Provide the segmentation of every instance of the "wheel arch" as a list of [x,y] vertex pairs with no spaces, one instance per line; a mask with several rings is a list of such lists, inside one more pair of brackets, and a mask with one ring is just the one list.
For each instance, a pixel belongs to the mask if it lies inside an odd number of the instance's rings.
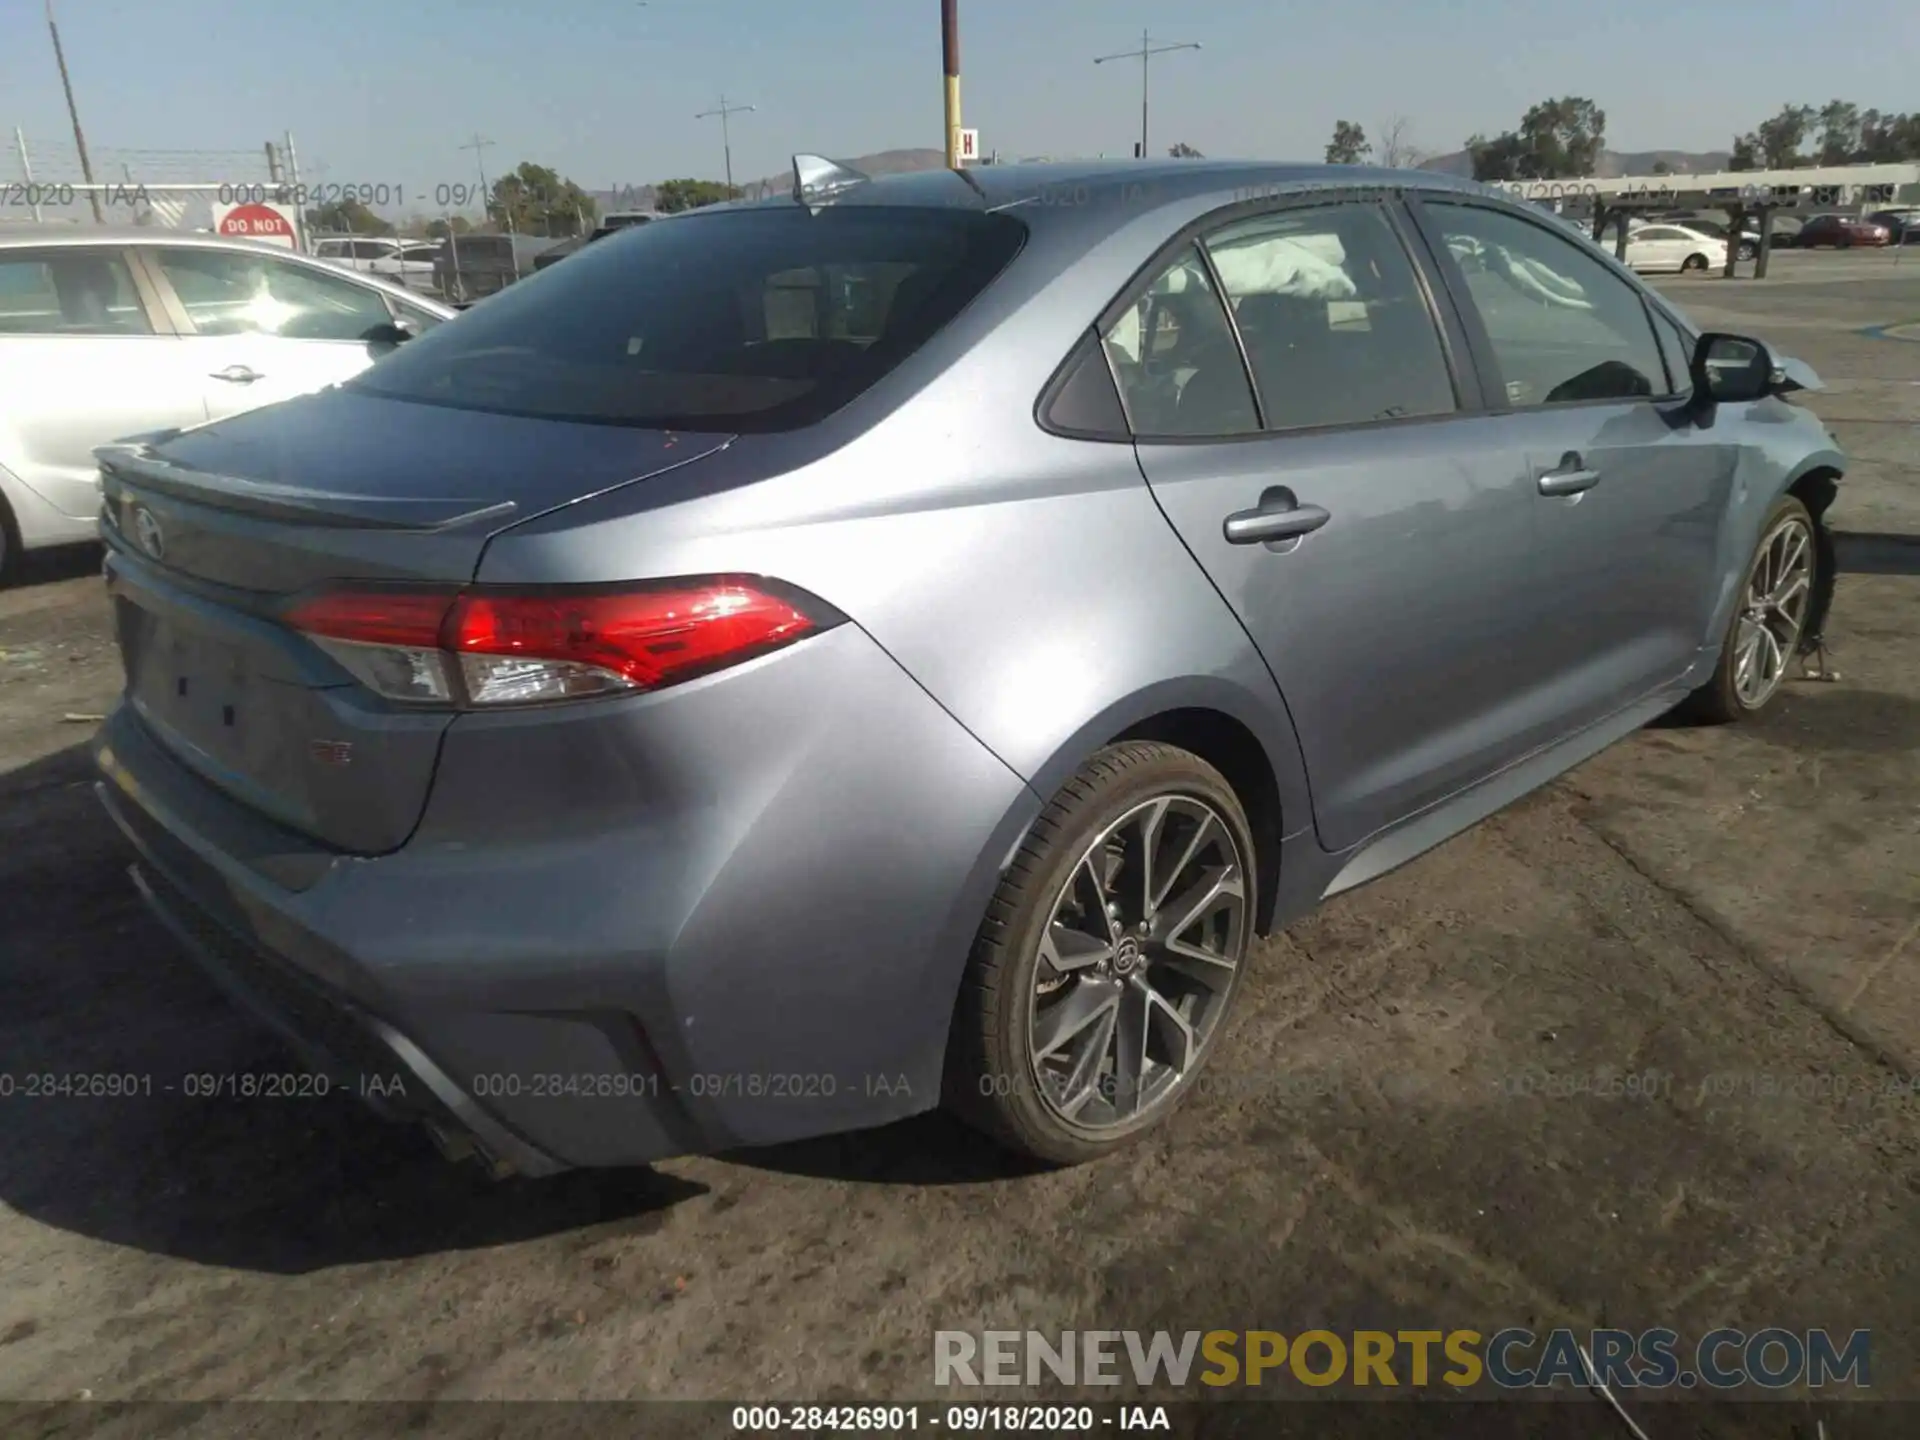
[[1837,556],[1832,534],[1823,517],[1836,498],[1843,474],[1841,457],[1835,452],[1825,452],[1808,458],[1789,480],[1781,493],[1793,495],[1805,505],[1814,522],[1813,530],[1817,561],[1815,582],[1800,640],[1800,651],[1804,654],[1822,643],[1825,623],[1837,584]]
[[1097,752],[1109,745],[1135,740],[1156,740],[1191,752],[1221,772],[1240,799],[1255,839],[1259,892],[1256,914],[1256,932],[1269,933],[1279,892],[1281,841],[1311,824],[1311,804],[1303,757],[1293,727],[1276,689],[1269,697],[1251,694],[1238,683],[1218,677],[1189,677],[1157,684],[1111,704],[1077,730],[1028,781],[1043,804]]

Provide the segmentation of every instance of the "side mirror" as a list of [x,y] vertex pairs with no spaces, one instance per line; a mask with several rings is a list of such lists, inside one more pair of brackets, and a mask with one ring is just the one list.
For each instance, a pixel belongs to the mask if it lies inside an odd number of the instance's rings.
[[1776,383],[1786,377],[1777,373],[1771,356],[1762,342],[1746,337],[1720,333],[1707,333],[1699,338],[1691,364],[1695,394],[1712,403],[1742,403],[1760,399],[1771,393]]
[[396,347],[415,337],[417,331],[413,323],[405,319],[399,319],[373,326],[361,337],[370,345],[389,347]]

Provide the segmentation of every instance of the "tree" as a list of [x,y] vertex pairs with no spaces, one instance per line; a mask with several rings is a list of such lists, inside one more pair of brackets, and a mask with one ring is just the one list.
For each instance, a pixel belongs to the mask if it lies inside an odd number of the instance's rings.
[[1190,158],[1205,158],[1200,151],[1184,142],[1178,142],[1169,149],[1168,153],[1171,158],[1185,159]]
[[1491,140],[1477,134],[1469,139],[1466,146],[1473,163],[1475,178],[1483,181],[1582,178],[1592,176],[1604,145],[1606,115],[1589,98],[1567,97],[1540,102],[1527,111],[1518,130],[1506,132]]
[[471,232],[473,228],[471,221],[464,216],[455,215],[447,218],[436,218],[429,221],[426,226],[426,235],[432,238],[443,239],[450,235],[463,235]]
[[1731,146],[1731,154],[1728,167],[1731,172],[1750,171],[1759,168],[1759,154],[1760,142],[1756,135],[1750,132],[1746,134],[1734,137]]
[[1372,147],[1366,138],[1363,128],[1357,123],[1342,119],[1336,121],[1332,138],[1326,148],[1325,159],[1328,164],[1354,165],[1361,163],[1371,155]]
[[1381,142],[1378,148],[1378,163],[1388,168],[1416,168],[1427,156],[1425,151],[1413,143],[1410,123],[1404,116],[1392,115],[1379,127]]
[[487,216],[501,228],[514,233],[544,236],[585,234],[592,229],[598,213],[597,202],[580,187],[551,168],[531,162],[525,162],[493,183],[487,201]]
[[1526,168],[1530,158],[1525,154],[1523,142],[1511,131],[1490,140],[1479,134],[1469,137],[1466,146],[1472,165],[1474,179],[1484,181],[1505,181],[1532,177]]
[[1764,167],[1770,169],[1788,169],[1802,162],[1800,148],[1806,139],[1816,112],[1809,105],[1784,105],[1773,118],[1760,124],[1754,134]]
[[1830,166],[1850,164],[1861,149],[1862,133],[1862,117],[1858,105],[1836,99],[1823,106],[1818,113],[1819,135],[1817,158],[1821,164]]
[[1920,159],[1920,114],[1886,114],[1870,109],[1861,114],[1860,146],[1855,158],[1865,163],[1886,163]]
[[1656,175],[1668,175],[1674,173],[1672,165],[1662,158],[1655,161],[1652,167],[1652,173]]
[[326,203],[308,210],[305,217],[308,230],[324,233],[339,233],[369,235],[388,235],[394,232],[394,225],[374,212],[361,201],[349,198]]
[[741,193],[738,187],[729,187],[721,182],[688,178],[663,181],[655,189],[654,206],[662,214],[677,213],[739,198]]
[[1523,118],[1519,132],[1535,173],[1525,178],[1587,178],[1593,174],[1604,143],[1606,116],[1591,100],[1576,96],[1541,102],[1530,109]]

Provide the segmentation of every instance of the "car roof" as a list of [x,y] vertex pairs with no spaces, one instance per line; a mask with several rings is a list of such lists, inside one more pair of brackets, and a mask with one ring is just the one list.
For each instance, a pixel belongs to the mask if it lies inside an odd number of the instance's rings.
[[[827,202],[836,207],[884,205],[1014,210],[1031,226],[1082,226],[1099,230],[1111,230],[1116,203],[1136,212],[1210,198],[1223,207],[1238,201],[1326,189],[1385,188],[1494,195],[1501,192],[1480,182],[1435,171],[1340,165],[1231,160],[1117,160],[1068,161],[976,166],[960,172],[940,168],[875,177],[834,194]],[[794,203],[788,194],[730,202],[685,213],[695,215]]]
[[244,238],[221,236],[203,231],[182,231],[153,226],[119,225],[93,225],[27,222],[23,223],[0,223],[0,248],[38,248],[98,245],[157,244],[202,246],[287,255],[286,247]]

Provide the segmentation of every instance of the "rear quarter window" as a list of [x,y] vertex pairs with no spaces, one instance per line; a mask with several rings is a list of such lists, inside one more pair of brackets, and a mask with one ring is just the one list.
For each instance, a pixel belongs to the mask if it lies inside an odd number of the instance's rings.
[[951,209],[865,206],[821,210],[769,205],[630,227],[505,290],[461,319],[407,345],[350,384],[388,397],[497,413],[653,428],[770,432],[811,424],[849,402],[896,366],[992,283],[1023,244],[1026,227],[1010,216]]

